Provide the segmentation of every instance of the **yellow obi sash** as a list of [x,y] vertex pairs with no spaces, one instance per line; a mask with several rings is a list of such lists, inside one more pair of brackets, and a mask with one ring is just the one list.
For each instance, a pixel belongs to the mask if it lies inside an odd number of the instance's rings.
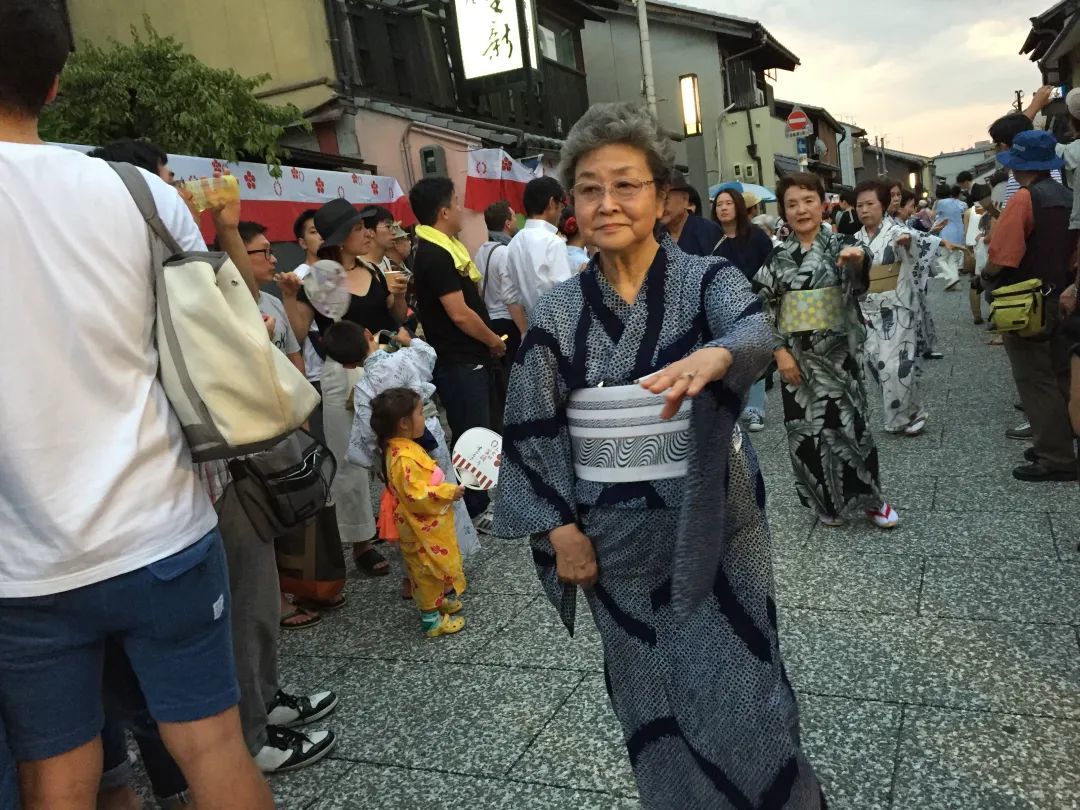
[[895,291],[898,286],[898,280],[901,269],[901,261],[886,265],[874,265],[870,268],[868,293],[877,293]]
[[844,303],[844,292],[838,285],[823,288],[804,290],[790,290],[783,295],[778,322],[778,330],[787,335],[830,330],[841,330],[843,325]]

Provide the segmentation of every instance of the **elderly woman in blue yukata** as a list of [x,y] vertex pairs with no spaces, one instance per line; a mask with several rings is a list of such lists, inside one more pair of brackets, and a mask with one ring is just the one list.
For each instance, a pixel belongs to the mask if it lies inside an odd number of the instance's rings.
[[494,520],[499,537],[530,536],[532,555],[547,595],[573,633],[578,586],[582,587],[602,639],[609,697],[623,731],[644,808],[689,810],[755,807],[809,810],[826,806],[818,780],[800,748],[797,703],[780,658],[764,488],[756,455],[736,424],[748,389],[770,360],[770,331],[745,275],[724,259],[696,257],[656,240],[655,228],[671,183],[673,155],[653,116],[630,104],[603,104],[592,107],[574,126],[564,146],[562,169],[583,233],[599,251],[584,271],[544,294],[514,364],[508,392],[503,464]]

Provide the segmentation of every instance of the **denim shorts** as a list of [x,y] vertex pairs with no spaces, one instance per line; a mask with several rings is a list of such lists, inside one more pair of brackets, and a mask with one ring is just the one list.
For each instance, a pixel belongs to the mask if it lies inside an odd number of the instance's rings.
[[62,754],[95,739],[103,728],[102,678],[106,641],[112,638],[122,646],[139,681],[152,717],[159,723],[188,722],[211,717],[237,704],[239,697],[230,632],[228,575],[221,536],[216,528],[195,544],[149,566],[71,591],[36,597],[0,599],[0,714],[12,752],[18,761],[40,760]]

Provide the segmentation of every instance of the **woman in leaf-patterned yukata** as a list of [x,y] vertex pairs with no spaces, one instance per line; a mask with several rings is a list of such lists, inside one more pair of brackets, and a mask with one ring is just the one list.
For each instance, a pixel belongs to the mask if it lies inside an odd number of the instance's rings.
[[877,450],[868,423],[863,363],[864,323],[857,299],[867,288],[872,257],[867,248],[849,237],[838,235],[822,225],[825,193],[819,176],[800,172],[781,179],[777,189],[791,233],[773,253],[756,277],[764,304],[772,320],[774,357],[782,379],[782,395],[786,430],[798,495],[803,504],[816,510],[823,525],[836,526],[852,513],[863,512],[880,528],[893,528],[900,516],[881,496]]

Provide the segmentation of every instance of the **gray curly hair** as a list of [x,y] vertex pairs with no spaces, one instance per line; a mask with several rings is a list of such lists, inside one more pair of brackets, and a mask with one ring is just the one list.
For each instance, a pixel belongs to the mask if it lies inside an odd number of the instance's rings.
[[609,144],[622,144],[640,149],[645,155],[657,190],[666,190],[670,185],[675,156],[670,140],[661,132],[658,121],[640,104],[630,102],[594,103],[573,126],[566,139],[561,154],[559,173],[565,187],[569,190],[575,184],[577,164],[584,155]]

